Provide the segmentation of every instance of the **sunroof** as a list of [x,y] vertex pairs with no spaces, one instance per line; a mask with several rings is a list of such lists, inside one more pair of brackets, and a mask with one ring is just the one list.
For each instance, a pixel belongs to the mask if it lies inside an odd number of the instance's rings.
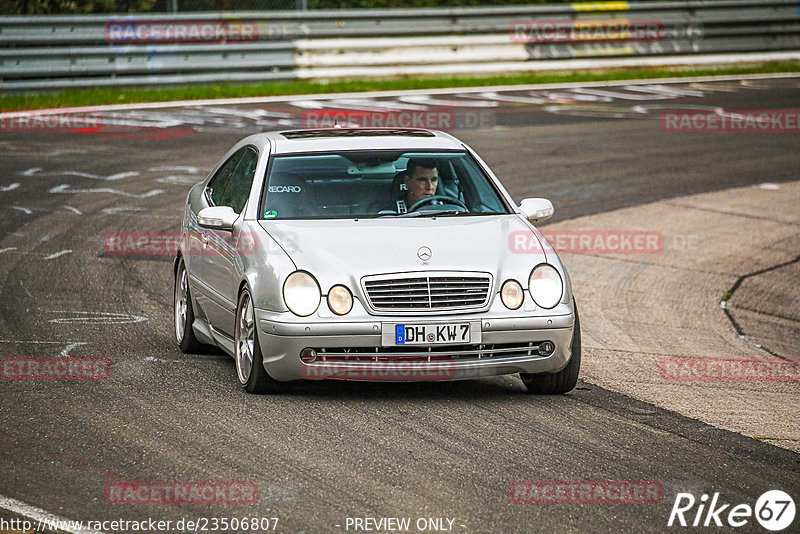
[[311,130],[301,130],[281,132],[281,135],[288,139],[320,138],[333,137],[372,137],[379,136],[424,137],[435,137],[435,135],[429,131],[425,130],[405,129],[356,129],[334,128]]

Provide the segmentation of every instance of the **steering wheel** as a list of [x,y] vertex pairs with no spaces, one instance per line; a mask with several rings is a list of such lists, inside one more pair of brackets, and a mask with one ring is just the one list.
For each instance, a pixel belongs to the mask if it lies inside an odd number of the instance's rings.
[[439,200],[443,203],[455,205],[462,208],[467,211],[469,210],[461,200],[444,195],[434,195],[432,196],[426,197],[418,201],[407,210],[410,212],[416,211],[421,207]]

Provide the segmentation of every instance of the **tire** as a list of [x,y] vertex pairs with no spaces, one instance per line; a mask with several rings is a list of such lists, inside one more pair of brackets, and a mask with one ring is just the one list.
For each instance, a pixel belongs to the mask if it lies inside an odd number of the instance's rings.
[[263,366],[263,360],[257,333],[254,309],[249,291],[246,287],[240,294],[236,311],[234,345],[237,377],[240,385],[246,392],[255,394],[280,393],[290,390],[288,383],[276,381],[266,371]]
[[557,373],[542,373],[534,374],[520,373],[520,376],[528,392],[534,394],[544,394],[549,395],[566,393],[572,390],[576,386],[581,362],[581,336],[579,319],[577,306],[574,302],[575,312],[575,322],[572,341],[571,343],[572,353],[570,360],[566,367]]
[[180,257],[175,275],[173,307],[174,311],[174,322],[176,339],[181,351],[185,353],[202,353],[208,350],[209,346],[200,342],[196,337],[192,328],[195,317],[194,316],[188,281],[188,277],[183,258]]

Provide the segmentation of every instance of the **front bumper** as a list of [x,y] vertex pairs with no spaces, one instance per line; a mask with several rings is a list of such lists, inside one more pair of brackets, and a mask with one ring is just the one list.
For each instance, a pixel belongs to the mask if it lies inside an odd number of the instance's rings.
[[[451,315],[444,317],[413,318],[405,317],[383,317],[372,320],[349,321],[345,319],[304,322],[299,318],[256,308],[257,330],[265,369],[272,378],[283,381],[303,379],[338,379],[372,381],[411,381],[452,380],[517,373],[556,373],[566,366],[571,356],[571,344],[575,318],[574,313],[553,316],[487,317],[477,314]],[[446,323],[480,322],[481,343],[466,345],[394,346],[386,343],[385,331],[387,326],[425,322]],[[556,347],[551,355],[539,355],[537,348],[541,341],[552,341]],[[313,349],[315,357],[311,360],[306,349]],[[306,358],[301,359],[301,353],[305,350]]]

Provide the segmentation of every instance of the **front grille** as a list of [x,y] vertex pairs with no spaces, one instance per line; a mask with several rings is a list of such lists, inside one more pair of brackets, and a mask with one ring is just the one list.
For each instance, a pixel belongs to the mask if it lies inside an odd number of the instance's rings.
[[491,278],[488,274],[474,273],[444,273],[442,274],[418,274],[371,277],[364,281],[365,292],[373,309],[381,311],[424,311],[459,310],[484,307],[488,301],[491,282]]
[[442,347],[423,347],[401,346],[379,347],[323,348],[314,349],[316,363],[361,362],[426,362],[473,361],[493,358],[542,357],[538,352],[540,341],[532,342],[470,345],[458,345]]

